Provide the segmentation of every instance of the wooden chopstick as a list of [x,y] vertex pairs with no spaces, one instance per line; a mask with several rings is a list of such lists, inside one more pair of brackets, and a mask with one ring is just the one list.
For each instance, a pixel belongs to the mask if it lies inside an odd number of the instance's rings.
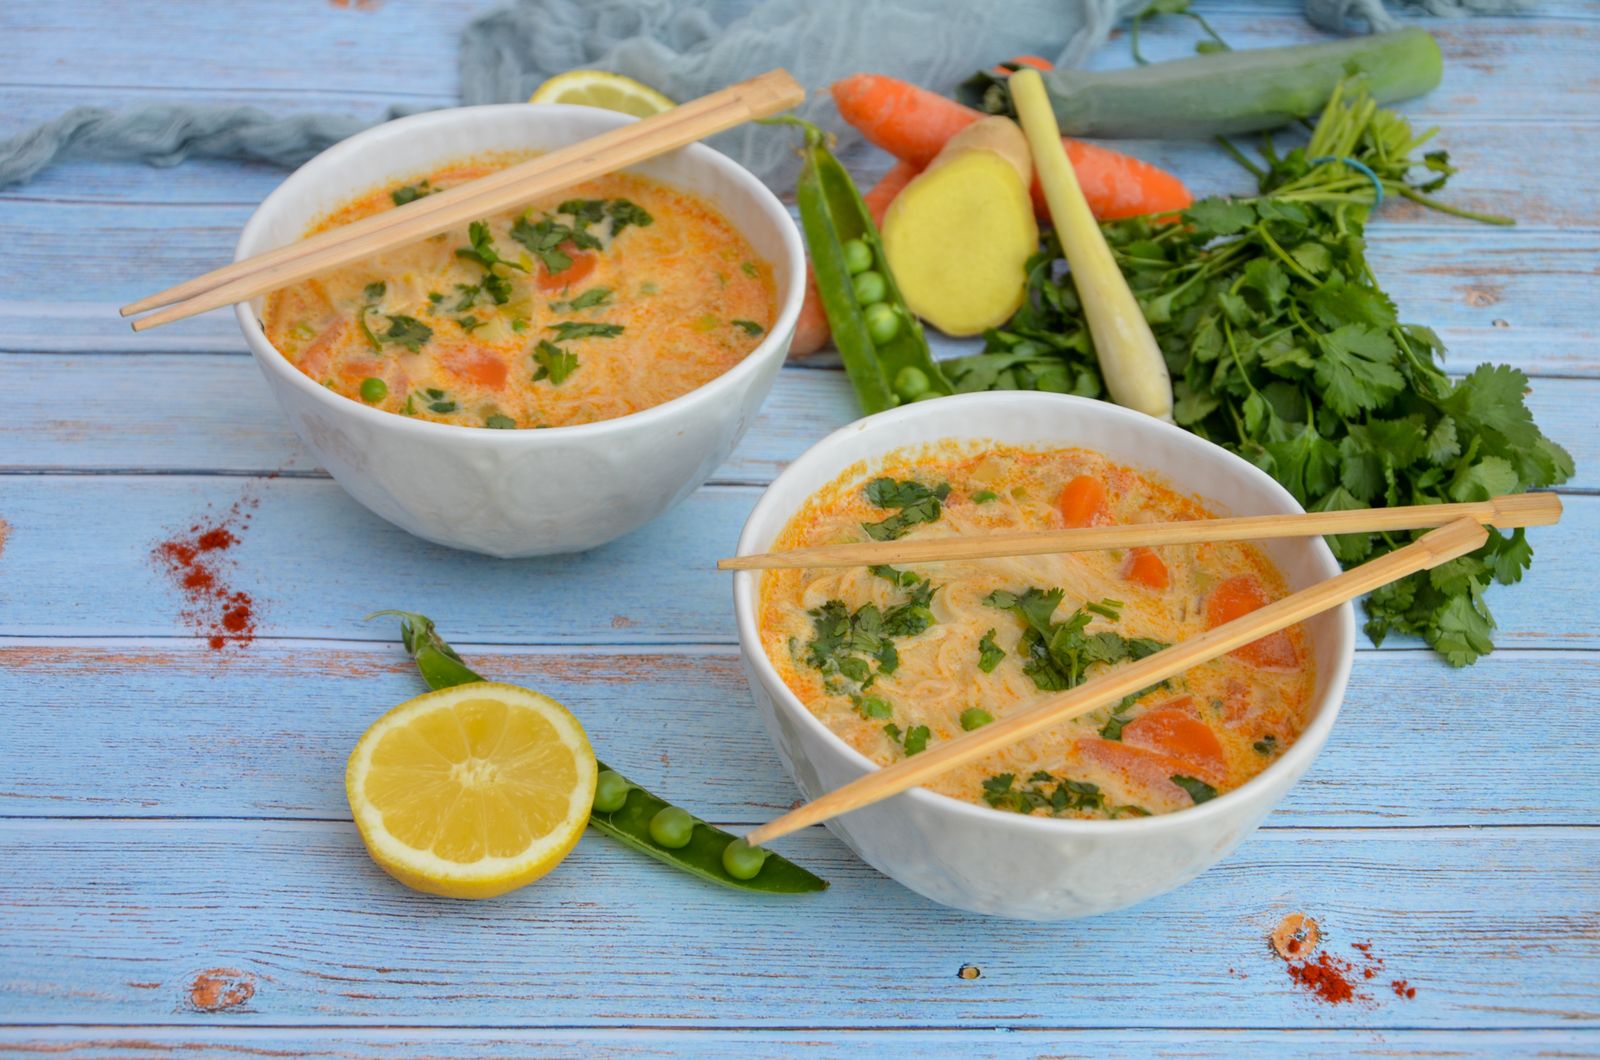
[[933,748],[862,777],[751,831],[745,838],[751,845],[760,845],[810,825],[886,799],[957,766],[1106,705],[1272,633],[1302,621],[1409,574],[1428,569],[1479,548],[1487,539],[1487,531],[1473,518],[1462,518],[1432,531],[1411,544],[1140,660]]
[[721,559],[716,566],[723,570],[814,568],[976,559],[1211,542],[1395,531],[1440,527],[1463,517],[1501,528],[1552,525],[1559,520],[1563,506],[1555,493],[1524,493],[1475,502],[1240,517],[1068,529],[820,546]]
[[803,100],[805,91],[785,70],[776,69],[652,116],[411,203],[235,263],[124,306],[120,311],[124,317],[162,306],[169,307],[133,321],[134,331],[144,330],[256,296],[346,263],[496,213],[670,151],[750,120],[789,109]]

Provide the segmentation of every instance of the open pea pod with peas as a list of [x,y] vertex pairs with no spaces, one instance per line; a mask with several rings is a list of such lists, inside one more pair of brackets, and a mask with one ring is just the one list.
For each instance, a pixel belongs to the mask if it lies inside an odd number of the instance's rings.
[[[589,825],[632,848],[680,870],[727,887],[759,893],[789,894],[819,891],[828,888],[828,882],[779,855],[754,846],[664,800],[597,760],[598,774]],[[401,619],[402,641],[428,686],[435,690],[487,680],[469,668],[437,632],[433,621],[419,613],[381,610],[368,618],[389,614]]]
[[764,120],[765,124],[792,124],[804,130],[803,169],[795,188],[803,232],[819,292],[835,344],[865,413],[873,414],[906,402],[953,394],[953,389],[932,357],[921,323],[906,305],[887,262],[878,228],[849,174],[827,146],[825,132],[813,124],[797,118],[782,116]]

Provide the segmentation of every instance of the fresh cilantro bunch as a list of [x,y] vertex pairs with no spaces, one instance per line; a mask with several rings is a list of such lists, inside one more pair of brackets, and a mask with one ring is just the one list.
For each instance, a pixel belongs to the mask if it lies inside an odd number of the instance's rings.
[[[1416,136],[1402,116],[1377,106],[1356,82],[1331,99],[1306,145],[1281,154],[1263,137],[1264,167],[1227,148],[1258,177],[1260,193],[1252,198],[1198,200],[1177,219],[1138,218],[1102,226],[1161,346],[1174,380],[1176,421],[1182,426],[1243,456],[1276,478],[1309,510],[1469,501],[1562,483],[1574,472],[1570,455],[1540,432],[1524,402],[1528,378],[1513,367],[1484,364],[1462,379],[1450,379],[1438,365],[1444,348],[1431,329],[1399,322],[1394,304],[1379,286],[1365,256],[1364,226],[1376,197],[1374,176],[1388,195],[1489,223],[1511,222],[1447,207],[1430,198],[1454,171],[1443,151],[1416,155],[1432,131]],[[1104,396],[1076,290],[1063,276],[1053,235],[1030,264],[1029,302],[1004,328],[988,334],[984,353],[944,364],[958,391],[1019,388]],[[1388,585],[1366,599],[1367,633],[1378,644],[1392,631],[1419,635],[1454,665],[1466,665],[1492,649],[1493,620],[1484,598],[1489,584],[1518,582],[1533,557],[1523,530],[1505,534],[1491,528],[1487,545],[1470,555]],[[1385,533],[1330,538],[1336,557],[1349,566],[1407,543],[1415,534]],[[1352,159],[1373,172],[1371,177],[1340,160]]]

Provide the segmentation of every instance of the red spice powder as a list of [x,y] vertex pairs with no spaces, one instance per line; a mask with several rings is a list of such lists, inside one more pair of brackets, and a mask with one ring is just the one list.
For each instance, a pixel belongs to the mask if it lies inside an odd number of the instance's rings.
[[1291,961],[1288,965],[1288,973],[1292,979],[1309,990],[1321,1000],[1331,1004],[1337,1004],[1352,1001],[1358,996],[1348,977],[1353,969],[1350,963],[1334,957],[1324,949],[1316,958],[1297,963]]
[[250,523],[250,510],[257,502],[250,497],[235,503],[221,518],[196,523],[185,532],[157,543],[153,554],[181,591],[185,600],[179,618],[198,635],[205,637],[211,649],[220,650],[231,644],[245,646],[255,639],[256,603],[249,593],[233,589],[226,581],[228,562],[223,555],[240,541],[240,532]]
[[1407,980],[1398,979],[1391,982],[1391,988],[1397,997],[1401,997],[1407,999],[1413,999],[1416,995],[1416,988],[1409,986]]

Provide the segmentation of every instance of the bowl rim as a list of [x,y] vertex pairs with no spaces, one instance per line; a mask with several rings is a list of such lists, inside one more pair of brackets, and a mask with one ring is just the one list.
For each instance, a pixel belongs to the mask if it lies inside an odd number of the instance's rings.
[[[1313,698],[1316,714],[1292,746],[1245,783],[1202,804],[1148,817],[1105,820],[1043,817],[1004,812],[915,786],[885,802],[904,797],[927,811],[954,814],[979,826],[1081,836],[1136,835],[1202,825],[1266,796],[1277,777],[1299,778],[1322,749],[1340,712],[1355,654],[1354,606],[1349,601],[1334,610],[1336,663],[1320,695]],[[766,550],[768,542],[754,540],[756,523],[774,518],[774,511],[785,507],[779,532],[805,497],[786,505],[799,469],[825,459],[843,468],[862,460],[869,464],[895,449],[893,445],[842,463],[828,455],[848,438],[930,415],[964,417],[951,403],[968,406],[1046,404],[1060,408],[1063,422],[1072,422],[1074,415],[1108,416],[1156,433],[1180,436],[1188,444],[1275,494],[1295,511],[1304,510],[1278,482],[1246,460],[1174,425],[1108,402],[1075,396],[1032,391],[970,393],[913,403],[870,416],[832,432],[802,453],[766,488],[747,520],[737,544],[738,556]],[[829,743],[867,773],[882,768],[820,722],[781,678],[764,648],[756,624],[760,571],[735,571],[733,592],[739,643],[747,663],[779,709],[811,734]],[[1341,569],[1324,538],[1308,539],[1317,560],[1335,574]],[[958,441],[964,437],[957,429],[946,437]]]
[[[777,318],[764,339],[737,363],[701,385],[660,404],[610,419],[538,429],[505,430],[420,420],[373,408],[322,386],[300,371],[268,338],[250,300],[234,305],[235,316],[256,363],[335,415],[355,416],[373,425],[432,438],[511,448],[580,440],[643,429],[686,413],[690,407],[728,395],[749,383],[769,361],[784,359],[805,294],[805,256],[794,218],[770,188],[734,160],[699,141],[680,148],[698,166],[719,172],[749,194],[778,234],[792,279],[786,297],[780,295]],[[266,227],[307,182],[336,180],[337,169],[398,139],[420,136],[441,126],[473,123],[506,116],[529,119],[536,126],[542,117],[554,114],[576,115],[596,122],[591,135],[640,120],[629,115],[593,107],[567,104],[504,103],[439,109],[408,115],[378,124],[330,146],[294,170],[256,208],[242,228],[235,247],[234,262],[266,249]],[[721,203],[686,182],[659,181],[698,196],[721,210]],[[348,190],[351,197],[383,181],[381,177]]]

